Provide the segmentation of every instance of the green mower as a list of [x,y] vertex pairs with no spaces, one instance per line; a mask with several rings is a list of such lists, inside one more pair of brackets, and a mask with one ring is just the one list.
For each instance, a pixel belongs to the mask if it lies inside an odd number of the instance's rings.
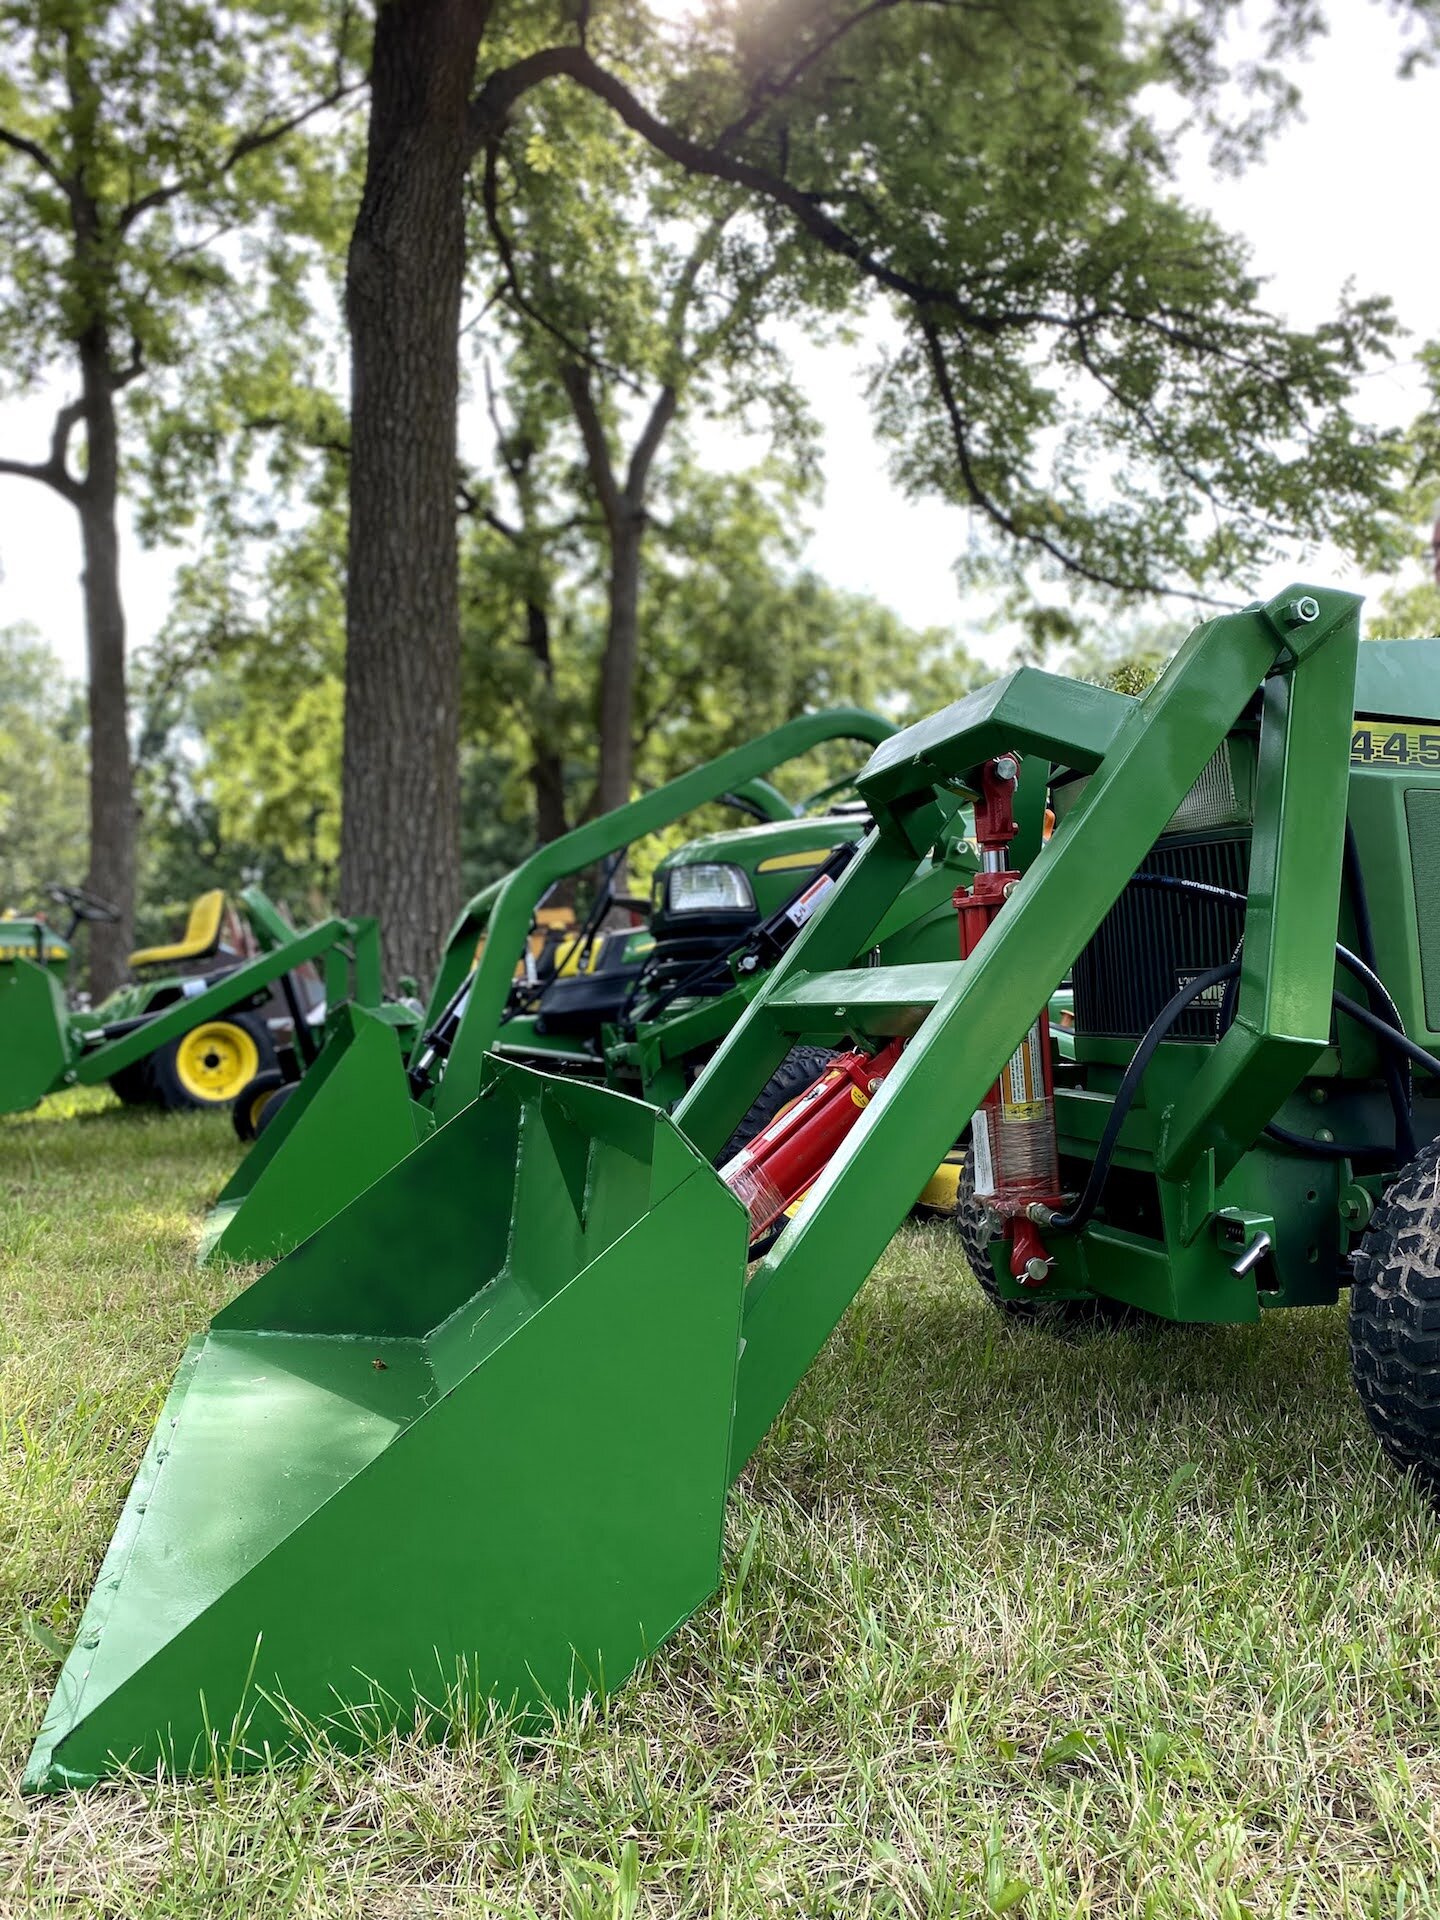
[[[878,746],[856,784],[875,825],[673,1111],[491,1056],[414,1149],[228,1305],[187,1352],[66,1664],[26,1775],[31,1790],[81,1785],[118,1769],[259,1764],[324,1736],[350,1748],[461,1700],[521,1709],[613,1688],[717,1587],[725,1497],[948,1147],[974,1121],[961,1232],[995,1306],[1024,1320],[1108,1301],[1177,1321],[1235,1323],[1349,1294],[1355,1385],[1385,1452],[1435,1492],[1440,1474],[1440,643],[1359,644],[1359,601],[1341,592],[1299,588],[1199,627],[1142,700],[1023,668]],[[897,903],[969,802],[980,868],[956,889],[951,959],[870,964]],[[711,1163],[795,1044],[835,1049],[828,1073],[718,1169]],[[1048,999],[1072,974],[1074,1061],[1055,1065],[1046,1032]],[[1058,823],[1045,844],[1023,826],[1048,799]],[[802,1192],[805,1199],[763,1259],[751,1257]]]
[[217,888],[194,901],[183,936],[170,944],[138,950],[129,957],[133,978],[93,1009],[71,1006],[67,991],[74,933],[83,921],[114,921],[115,909],[83,888],[55,886],[50,896],[71,914],[63,933],[38,914],[0,918],[0,1113],[21,1113],[64,1086],[108,1084],[128,1104],[177,1109],[228,1105],[267,1077],[278,1083],[288,1059],[318,1053],[325,1007],[354,994],[381,1019],[394,1016],[380,1005],[378,935],[373,921],[332,920],[298,933],[258,888],[244,889],[235,908]]

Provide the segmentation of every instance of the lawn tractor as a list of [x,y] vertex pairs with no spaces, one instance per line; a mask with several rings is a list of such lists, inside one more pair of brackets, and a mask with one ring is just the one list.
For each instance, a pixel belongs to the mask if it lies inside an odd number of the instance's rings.
[[[855,857],[869,822],[863,803],[829,790],[797,806],[784,799],[766,776],[828,741],[857,740],[873,745],[894,733],[888,722],[854,709],[805,716],[552,843],[468,904],[451,934],[420,1034],[407,1054],[363,1015],[345,1020],[316,1063],[263,1102],[260,1137],[216,1203],[202,1255],[251,1260],[285,1253],[473,1098],[486,1053],[673,1105],[758,991],[767,973]],[[975,864],[958,799],[942,846],[922,862],[876,943],[887,960],[936,957],[953,951],[952,891]],[[760,822],[696,839],[661,860],[646,899],[616,893],[619,868],[632,844],[723,797]],[[737,1147],[829,1066],[828,1050],[798,1045],[778,1067],[735,1133]],[[556,887],[586,872],[600,876],[591,907],[580,921],[553,904]],[[958,1166],[939,1169],[928,1199],[953,1203]]]
[[291,1054],[312,1057],[319,1049],[327,995],[354,993],[379,1008],[378,937],[373,922],[331,920],[299,934],[258,889],[244,889],[236,909],[217,888],[194,901],[183,936],[173,943],[136,951],[129,957],[133,979],[93,1009],[72,1006],[65,995],[73,936],[80,922],[114,920],[116,910],[84,889],[56,886],[50,894],[72,916],[63,934],[39,914],[0,919],[0,1113],[20,1113],[63,1086],[109,1084],[127,1104],[157,1104],[168,1109],[229,1105],[246,1089],[280,1078],[280,1062]]
[[[1298,587],[1198,628],[1141,700],[1024,667],[878,746],[856,784],[874,823],[835,885],[778,958],[674,1111],[490,1055],[443,1125],[223,1309],[186,1354],[68,1658],[26,1775],[33,1790],[85,1783],[116,1769],[258,1764],[325,1737],[347,1747],[487,1699],[522,1712],[616,1686],[717,1587],[727,1493],[957,1134],[974,1121],[961,1229],[991,1299],[1021,1319],[1104,1301],[1176,1321],[1236,1323],[1349,1294],[1355,1385],[1386,1453],[1440,1488],[1440,643],[1360,644],[1356,598]],[[949,959],[869,964],[890,916],[963,803],[974,805],[979,870],[956,886]],[[796,1043],[837,1049],[832,1071],[717,1170],[712,1162]],[[1053,1064],[1046,1003],[1067,972],[1074,978],[1074,1062]],[[752,1257],[796,1191],[805,1199],[763,1258]],[[1047,842],[1023,824],[1048,799],[1057,823]]]

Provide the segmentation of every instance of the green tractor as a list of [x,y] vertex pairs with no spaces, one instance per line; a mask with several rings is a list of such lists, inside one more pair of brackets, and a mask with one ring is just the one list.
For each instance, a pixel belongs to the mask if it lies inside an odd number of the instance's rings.
[[378,936],[373,922],[330,921],[300,934],[258,889],[245,889],[234,906],[218,888],[198,897],[176,942],[134,951],[129,959],[133,978],[94,1008],[71,1004],[67,993],[74,935],[81,922],[113,922],[116,909],[81,887],[54,886],[49,895],[71,916],[63,933],[39,913],[0,917],[0,1114],[26,1111],[50,1093],[72,1085],[109,1085],[126,1103],[174,1110],[228,1105],[267,1074],[279,1077],[285,1058],[317,1052],[327,987],[343,996],[353,989],[379,1002]]
[[[257,1142],[220,1196],[208,1224],[201,1254],[239,1260],[272,1258],[294,1246],[470,1100],[487,1054],[611,1088],[668,1108],[680,1099],[859,850],[870,819],[845,782],[797,804],[785,800],[767,776],[830,741],[884,741],[895,729],[877,716],[844,708],[798,719],[557,840],[467,904],[452,930],[423,1025],[408,1052],[363,1015],[345,1020],[311,1068],[266,1084],[255,1111]],[[876,944],[886,960],[949,959],[955,952],[953,888],[975,868],[964,814],[957,799],[940,845],[923,859]],[[691,841],[660,860],[645,898],[617,893],[616,881],[631,846],[704,805],[737,805],[752,823]],[[830,1050],[798,1044],[777,1067],[733,1133],[736,1147],[828,1069]],[[558,886],[598,871],[593,902],[582,921],[550,904]],[[921,1196],[931,1207],[953,1205],[960,1160],[952,1145]],[[245,1134],[253,1103],[247,1094],[236,1106],[237,1127]]]
[[[954,1139],[974,1123],[960,1229],[996,1307],[1027,1321],[1102,1302],[1188,1324],[1235,1323],[1348,1297],[1354,1385],[1383,1450],[1434,1495],[1440,1479],[1440,642],[1360,644],[1357,598],[1301,586],[1198,628],[1141,700],[1025,668],[878,745],[855,784],[873,822],[843,873],[776,960],[673,1110],[491,1055],[459,1084],[460,1035],[439,1090],[454,1102],[396,1163],[245,1289],[191,1342],[31,1756],[27,1786],[52,1791],[132,1766],[202,1772],[301,1751],[318,1730],[345,1747],[487,1700],[524,1710],[619,1685],[718,1585],[728,1493]],[[973,806],[977,869],[956,891],[952,957],[875,962],[916,873],[947,846],[961,805]],[[726,1142],[796,1044],[834,1049],[832,1069],[726,1160]],[[1074,1061],[1056,1064],[1046,1033],[1050,995],[1072,977]],[[500,1013],[509,983],[482,961],[473,986]],[[1047,841],[1033,824],[1048,803],[1057,821]]]

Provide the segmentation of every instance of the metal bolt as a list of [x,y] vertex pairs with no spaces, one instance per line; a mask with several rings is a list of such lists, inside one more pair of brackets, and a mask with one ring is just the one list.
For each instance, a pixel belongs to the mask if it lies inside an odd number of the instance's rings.
[[835,1007],[833,1017],[838,1020],[844,1019],[849,1011],[845,1005]]
[[1306,595],[1288,603],[1282,611],[1282,621],[1287,628],[1295,628],[1314,623],[1320,617],[1320,607],[1318,601],[1312,596]]
[[1046,1260],[1038,1257],[1033,1257],[1026,1261],[1025,1274],[1025,1280],[1028,1284],[1037,1285],[1043,1282],[1048,1275],[1050,1263]]
[[1318,1142],[1333,1143],[1335,1137],[1332,1131],[1327,1128],[1319,1128],[1314,1137]]
[[1014,782],[1018,777],[1018,765],[1013,756],[1005,755],[997,758],[993,764],[993,773],[995,778],[1006,783]]

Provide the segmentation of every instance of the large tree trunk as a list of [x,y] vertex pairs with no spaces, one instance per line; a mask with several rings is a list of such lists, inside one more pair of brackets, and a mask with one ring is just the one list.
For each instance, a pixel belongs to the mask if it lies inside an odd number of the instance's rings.
[[103,328],[96,326],[78,343],[86,433],[86,473],[75,500],[81,525],[88,670],[88,706],[90,741],[90,854],[86,886],[120,910],[115,923],[92,922],[89,929],[89,986],[96,1001],[126,978],[133,937],[136,820],[127,720],[125,621],[120,590],[118,539],[118,438],[109,344]]
[[380,915],[388,975],[432,976],[459,899],[459,723],[460,663],[456,530],[458,331],[464,271],[464,181],[471,147],[465,115],[487,9],[484,0],[391,0],[377,11],[366,178],[348,261],[347,309],[353,358],[341,878],[342,909]]

